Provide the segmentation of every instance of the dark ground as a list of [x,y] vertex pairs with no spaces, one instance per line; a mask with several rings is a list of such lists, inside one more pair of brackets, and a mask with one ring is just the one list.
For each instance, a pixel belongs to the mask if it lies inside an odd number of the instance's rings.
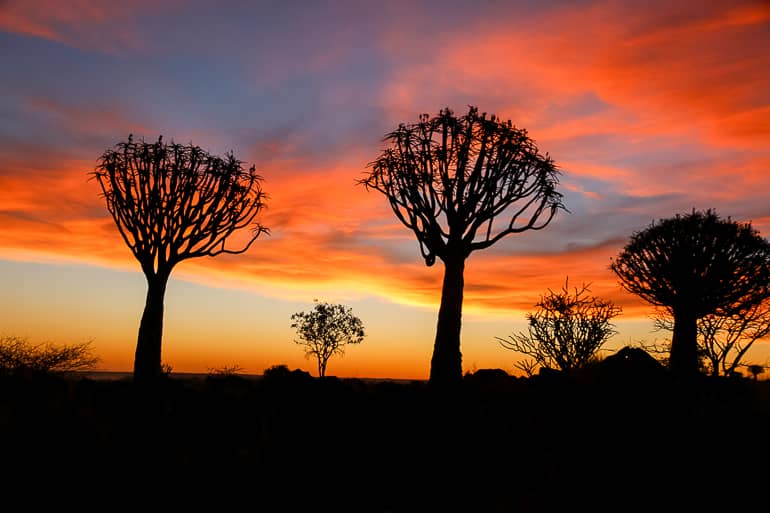
[[555,375],[515,378],[490,370],[466,376],[461,387],[450,394],[438,394],[422,382],[402,383],[329,378],[321,380],[280,367],[257,381],[233,376],[167,380],[157,392],[141,393],[130,380],[99,380],[48,376],[0,377],[0,435],[4,476],[0,479],[3,502],[25,505],[13,511],[39,511],[49,504],[85,511],[212,509],[216,511],[423,513],[427,512],[696,511],[767,511],[770,499],[770,381],[704,378],[691,384],[674,383],[666,374],[636,374],[621,368],[570,377]]

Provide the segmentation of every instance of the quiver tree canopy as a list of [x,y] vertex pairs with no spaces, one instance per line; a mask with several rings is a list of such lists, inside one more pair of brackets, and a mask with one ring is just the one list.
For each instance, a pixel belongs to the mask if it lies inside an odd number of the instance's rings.
[[[266,228],[254,220],[265,204],[265,195],[261,187],[262,177],[256,173],[255,167],[244,169],[241,162],[230,153],[223,157],[211,155],[197,146],[162,142],[162,135],[156,143],[135,142],[130,135],[128,141],[118,143],[115,150],[108,150],[101,156],[97,169],[93,174],[102,189],[106,204],[124,240],[146,273],[170,269],[182,260],[203,256],[215,256],[221,253],[244,253]],[[251,226],[254,230],[245,245],[237,249],[225,248],[226,239],[236,231]]]
[[618,257],[610,265],[625,289],[674,316],[674,324],[670,360],[671,372],[682,375],[690,375],[698,372],[697,347],[697,320],[707,315],[734,315],[746,310],[770,296],[770,244],[749,224],[721,218],[712,210],[694,211],[690,214],[680,215],[654,222],[645,229],[634,233]]
[[[222,157],[212,155],[196,146],[164,142],[160,136],[155,143],[137,142],[130,135],[128,140],[105,152],[99,159],[93,175],[101,188],[108,209],[123,239],[140,264],[148,283],[147,300],[140,324],[133,375],[137,381],[148,382],[161,375],[161,351],[164,299],[167,282],[175,265],[186,259],[225,253],[236,254],[245,252],[260,235],[268,230],[254,220],[265,205],[265,196],[261,187],[262,178],[253,167],[247,169],[230,153]],[[235,249],[226,247],[227,239],[237,231],[249,227],[253,228],[246,241]]]
[[525,130],[470,106],[467,114],[458,117],[447,107],[433,117],[423,114],[417,123],[403,124],[385,137],[386,147],[378,158],[369,164],[370,172],[360,183],[385,195],[396,217],[415,234],[425,264],[432,267],[437,257],[444,262],[445,268],[431,371],[430,383],[441,386],[455,384],[462,379],[460,339],[465,260],[474,251],[489,247],[507,235],[541,229],[548,225],[558,210],[563,208],[562,195],[556,191],[559,172],[548,154],[542,155]]
[[361,183],[384,194],[397,218],[416,234],[422,256],[428,266],[433,265],[436,257],[444,259],[448,252],[458,251],[466,258],[472,251],[489,247],[506,235],[544,228],[562,206],[562,195],[556,191],[559,172],[548,154],[542,155],[525,129],[516,128],[510,120],[504,121],[493,115],[479,114],[477,107],[470,107],[468,114],[457,116],[447,107],[434,117],[423,114],[417,124],[402,124],[384,138],[390,146],[370,165],[371,173]]

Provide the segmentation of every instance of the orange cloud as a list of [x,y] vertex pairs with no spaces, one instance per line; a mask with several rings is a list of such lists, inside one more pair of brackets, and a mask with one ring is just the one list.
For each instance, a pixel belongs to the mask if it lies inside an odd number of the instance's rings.
[[[499,16],[492,24],[485,20],[472,37],[439,34],[433,61],[399,67],[393,74],[394,80],[384,91],[384,104],[401,112],[405,105],[419,104],[438,90],[445,98],[450,90],[456,96],[492,100],[496,112],[532,129],[538,139],[570,135],[620,132],[629,137],[667,134],[705,140],[710,144],[735,144],[751,148],[767,147],[767,127],[760,117],[768,105],[770,54],[761,50],[769,45],[770,6],[765,2],[713,2],[705,4],[659,2],[643,8],[634,3],[598,2],[588,6],[562,7],[525,18]],[[566,120],[550,107],[590,92],[608,107],[603,111]],[[393,39],[384,38],[383,49],[397,56],[415,43],[394,30]]]

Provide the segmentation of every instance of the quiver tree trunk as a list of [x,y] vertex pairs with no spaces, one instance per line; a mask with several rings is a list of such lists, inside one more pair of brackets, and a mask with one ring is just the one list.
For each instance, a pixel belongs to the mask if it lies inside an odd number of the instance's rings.
[[678,377],[685,378],[691,378],[697,375],[699,371],[698,349],[697,338],[697,317],[693,314],[685,310],[674,310],[674,325],[670,355],[670,369],[672,374]]
[[169,273],[146,274],[147,282],[147,291],[146,302],[140,324],[134,363],[134,378],[137,383],[144,384],[155,382],[162,376],[161,355],[164,309],[164,299]]
[[462,378],[462,367],[460,345],[461,324],[464,280],[464,270],[465,258],[461,256],[449,256],[444,259],[445,269],[440,307],[438,315],[437,328],[433,354],[431,362],[430,383],[440,387],[452,386],[459,383]]

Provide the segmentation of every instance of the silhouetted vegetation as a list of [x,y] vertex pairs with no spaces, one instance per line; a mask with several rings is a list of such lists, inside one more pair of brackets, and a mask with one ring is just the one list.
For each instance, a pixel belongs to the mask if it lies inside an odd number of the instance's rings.
[[715,376],[721,375],[728,376],[732,375],[739,371],[741,367],[749,367],[743,361],[748,351],[755,342],[770,335],[770,302],[766,299],[759,303],[751,305],[737,313],[722,315],[708,315],[698,321],[699,345],[703,348],[703,354],[709,363],[711,374]]
[[712,209],[704,212],[698,211],[661,220],[634,234],[611,266],[625,289],[668,313],[674,321],[670,360],[671,371],[681,377],[692,377],[698,373],[698,320],[710,315],[726,317],[739,316],[770,296],[770,243],[748,224],[720,218]]
[[295,339],[295,343],[304,347],[306,357],[316,357],[318,374],[321,378],[325,377],[328,360],[335,355],[344,355],[345,346],[349,344],[358,344],[363,341],[365,334],[362,321],[352,313],[352,309],[343,305],[315,301],[315,306],[311,311],[294,313],[291,317],[292,322],[291,327],[295,329],[299,339]]
[[[216,256],[223,253],[236,254],[245,252],[259,235],[268,230],[254,220],[264,206],[265,195],[261,188],[262,178],[253,167],[247,169],[231,154],[221,157],[211,155],[197,146],[163,142],[161,136],[156,143],[136,142],[130,135],[127,142],[119,142],[114,150],[107,150],[100,158],[94,176],[101,187],[107,207],[123,239],[140,264],[148,285],[146,302],[139,329],[134,366],[134,379],[147,382],[155,381],[163,375],[161,360],[164,300],[167,283],[174,267],[183,260],[205,256]],[[226,240],[237,231],[253,225],[253,233],[239,249],[227,249]]]
[[80,371],[92,369],[100,362],[100,358],[94,354],[91,342],[75,344],[58,344],[50,343],[32,344],[26,338],[10,336],[0,337],[0,374],[53,373]]
[[466,373],[451,398],[424,383],[312,377],[309,373],[279,365],[266,370],[262,377],[212,376],[164,379],[149,397],[133,380],[0,376],[0,427],[5,473],[3,484],[6,501],[19,500],[29,508],[66,510],[159,508],[172,510],[245,508],[268,512],[411,513],[440,512],[513,513],[581,511],[644,512],[674,509],[685,511],[752,511],[765,506],[766,465],[770,448],[764,441],[770,426],[770,381],[705,377],[692,387],[669,378],[668,371],[638,348],[625,349],[572,373],[540,374],[527,379],[511,376],[499,368]]
[[[584,285],[570,289],[568,279],[560,291],[549,290],[536,304],[536,311],[527,315],[528,325],[528,333],[515,333],[506,339],[496,337],[500,344],[505,348],[530,357],[536,362],[537,366],[565,371],[581,368],[593,359],[608,339],[617,332],[611,320],[622,312],[612,301],[598,298],[589,294],[589,285]],[[521,367],[528,375],[532,374],[533,366],[524,362]]]
[[765,370],[764,366],[757,364],[752,364],[747,367],[748,371],[752,376],[755,381],[757,380],[759,375]]
[[389,145],[370,166],[372,172],[359,183],[385,195],[396,217],[415,234],[427,266],[433,265],[437,257],[444,262],[444,275],[434,348],[430,371],[430,382],[440,386],[457,384],[462,378],[460,343],[465,261],[473,251],[489,247],[507,235],[541,229],[548,225],[558,210],[564,208],[561,195],[557,190],[559,172],[550,156],[541,154],[526,130],[470,107],[467,114],[458,117],[447,107],[436,116],[422,115],[417,123],[403,124],[384,138]]
[[236,376],[243,371],[243,368],[238,365],[226,365],[219,367],[213,367],[208,369],[207,372],[209,376],[227,377],[232,376]]
[[[707,315],[698,320],[698,350],[699,366],[703,371],[715,376],[730,376],[751,365],[743,360],[754,343],[770,335],[770,299],[765,299],[759,303],[752,305],[741,311]],[[661,315],[655,318],[655,324],[657,328],[673,332],[673,323],[669,316]]]

